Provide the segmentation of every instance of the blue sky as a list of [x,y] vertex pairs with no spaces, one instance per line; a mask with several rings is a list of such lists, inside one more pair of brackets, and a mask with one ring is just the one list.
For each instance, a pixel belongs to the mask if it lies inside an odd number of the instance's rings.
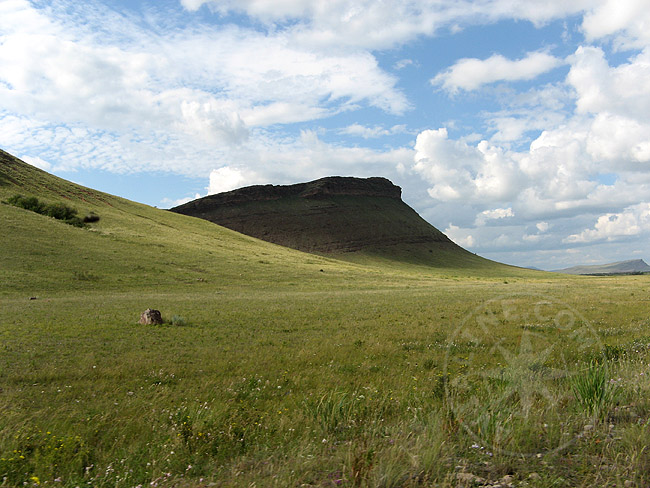
[[51,1],[1,0],[0,5],[0,148],[61,177],[134,200],[164,208],[207,194],[260,183],[290,184],[330,175],[385,176],[403,188],[403,200],[459,244],[486,257],[513,264],[545,269],[650,257],[650,0],[549,0],[542,2],[503,0],[329,0],[277,0]]

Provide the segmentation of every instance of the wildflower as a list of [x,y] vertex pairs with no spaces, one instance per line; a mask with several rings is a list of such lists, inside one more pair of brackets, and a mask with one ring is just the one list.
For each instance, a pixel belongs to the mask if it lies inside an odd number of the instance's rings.
[[40,485],[40,479],[36,476],[32,476],[31,475],[30,480],[34,482],[35,484]]

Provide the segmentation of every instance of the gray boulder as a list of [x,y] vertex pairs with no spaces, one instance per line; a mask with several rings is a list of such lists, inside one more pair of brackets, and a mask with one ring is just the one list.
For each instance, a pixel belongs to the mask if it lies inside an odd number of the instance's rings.
[[163,324],[161,313],[159,310],[152,309],[148,308],[141,314],[139,322],[140,324],[149,325],[159,325]]

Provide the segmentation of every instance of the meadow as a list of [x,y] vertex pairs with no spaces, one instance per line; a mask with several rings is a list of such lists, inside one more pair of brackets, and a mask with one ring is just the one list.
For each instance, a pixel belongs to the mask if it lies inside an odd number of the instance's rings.
[[[0,201],[20,192],[50,202],[63,201],[83,214],[94,212],[101,220],[83,229],[7,204],[0,204],[0,486],[186,487],[203,486],[500,486],[563,487],[586,486],[639,487],[650,486],[650,276],[572,277],[499,266],[476,269],[455,266],[439,268],[369,257],[350,262],[297,252],[245,237],[209,223],[141,205],[80,187],[8,160],[0,173]],[[167,323],[160,326],[138,325],[139,314],[149,307],[160,309]]]

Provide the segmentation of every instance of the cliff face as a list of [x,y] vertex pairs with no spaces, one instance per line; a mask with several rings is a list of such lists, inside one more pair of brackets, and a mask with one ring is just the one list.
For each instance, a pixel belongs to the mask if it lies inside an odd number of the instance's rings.
[[443,234],[424,220],[412,209],[401,200],[401,189],[385,178],[328,177],[310,182],[286,186],[272,185],[258,185],[205,197],[171,209],[175,212],[205,219],[245,234],[285,246],[309,252],[330,253],[342,253],[362,251],[379,252],[416,247],[420,248],[430,246],[428,253],[441,246],[459,248]]

